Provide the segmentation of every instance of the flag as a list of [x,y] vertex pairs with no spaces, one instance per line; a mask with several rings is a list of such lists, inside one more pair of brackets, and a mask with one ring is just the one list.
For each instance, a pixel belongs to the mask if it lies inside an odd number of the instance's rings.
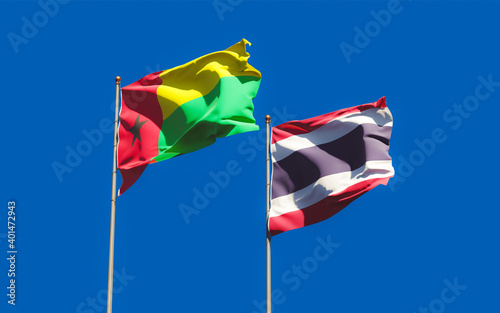
[[391,158],[388,152],[392,126],[392,117],[384,97],[376,102],[353,107],[300,121],[292,121],[273,127],[271,144],[272,166],[271,206],[268,225],[271,236],[290,230],[313,224],[325,220],[338,212],[364,193],[380,184],[386,184],[394,174]]
[[122,88],[122,105],[120,116],[118,154],[118,165],[123,181],[119,191],[119,195],[135,183],[148,164],[166,160],[179,155],[189,153],[211,145],[219,138],[259,129],[255,123],[252,99],[256,96],[260,83],[261,73],[246,62],[250,56],[246,51],[246,44],[251,44],[245,39],[223,51],[214,52],[177,67],[148,75],[134,83]]

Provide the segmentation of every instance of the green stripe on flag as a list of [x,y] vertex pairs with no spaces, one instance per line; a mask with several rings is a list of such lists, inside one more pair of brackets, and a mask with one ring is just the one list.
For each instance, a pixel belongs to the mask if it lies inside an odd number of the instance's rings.
[[232,76],[221,78],[216,86],[206,95],[182,104],[163,122],[158,141],[158,156],[153,159],[159,162],[183,154],[198,150],[214,143],[216,139],[236,134],[259,129],[253,117],[253,106],[252,99],[256,96],[260,83],[260,78],[252,76]]

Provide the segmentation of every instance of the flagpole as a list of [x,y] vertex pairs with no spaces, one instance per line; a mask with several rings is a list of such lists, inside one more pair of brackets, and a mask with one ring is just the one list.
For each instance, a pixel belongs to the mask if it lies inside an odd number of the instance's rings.
[[109,249],[109,256],[108,279],[107,302],[107,313],[112,313],[112,303],[113,281],[114,246],[115,228],[115,216],[116,192],[116,183],[117,161],[117,143],[118,121],[119,97],[120,85],[121,79],[118,75],[115,79],[116,83],[116,92],[115,111],[114,134],[113,159],[112,185],[111,206],[110,238]]
[[266,257],[266,280],[267,278],[266,288],[267,302],[266,300],[267,308],[266,313],[271,313],[271,308],[272,304],[271,299],[271,239],[269,229],[269,222],[270,200],[270,139],[270,123],[271,117],[268,115],[265,116],[266,122],[266,246],[267,250]]

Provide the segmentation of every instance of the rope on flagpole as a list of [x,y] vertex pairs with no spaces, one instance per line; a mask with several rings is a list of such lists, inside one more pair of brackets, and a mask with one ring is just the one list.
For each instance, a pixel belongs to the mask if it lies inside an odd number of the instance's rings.
[[266,281],[267,279],[266,288],[266,299],[267,309],[266,313],[271,313],[272,304],[271,299],[271,239],[269,229],[269,222],[270,200],[270,137],[270,123],[271,119],[270,115],[265,115],[266,123],[266,200],[266,251],[267,249],[266,258]]
[[116,189],[116,183],[117,161],[117,144],[118,122],[119,96],[121,78],[118,75],[115,79],[116,83],[116,92],[115,111],[114,134],[113,159],[112,185],[111,206],[110,238],[109,249],[109,256],[108,279],[107,302],[107,313],[112,313],[112,303],[113,281],[114,252],[115,223],[115,218],[116,196],[117,198]]

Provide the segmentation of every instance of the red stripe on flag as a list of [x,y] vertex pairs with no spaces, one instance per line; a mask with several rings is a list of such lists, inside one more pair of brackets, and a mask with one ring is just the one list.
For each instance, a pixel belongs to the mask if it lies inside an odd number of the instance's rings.
[[120,169],[120,173],[122,178],[122,184],[119,190],[118,195],[119,196],[122,194],[130,187],[135,183],[142,174],[148,164],[144,164],[144,165],[139,166],[129,169]]
[[122,176],[123,182],[118,194],[120,195],[132,185],[140,176],[152,158],[158,156],[158,140],[163,121],[163,113],[157,97],[157,88],[163,82],[159,76],[161,72],[157,72],[146,76],[138,81],[122,88],[122,105],[120,115],[120,119],[118,149],[118,167]]
[[304,120],[287,122],[272,128],[272,144],[292,136],[307,133],[315,130],[333,120],[348,114],[359,112],[374,108],[386,108],[386,98],[382,96],[378,101],[371,103],[361,105],[336,111]]
[[270,218],[269,221],[269,225],[270,235],[273,236],[286,231],[295,229],[314,224],[320,222],[329,218],[340,211],[363,194],[380,184],[386,185],[390,177],[385,178],[377,178],[364,181],[354,185],[339,193],[331,195],[312,205],[303,209],[294,211]]

